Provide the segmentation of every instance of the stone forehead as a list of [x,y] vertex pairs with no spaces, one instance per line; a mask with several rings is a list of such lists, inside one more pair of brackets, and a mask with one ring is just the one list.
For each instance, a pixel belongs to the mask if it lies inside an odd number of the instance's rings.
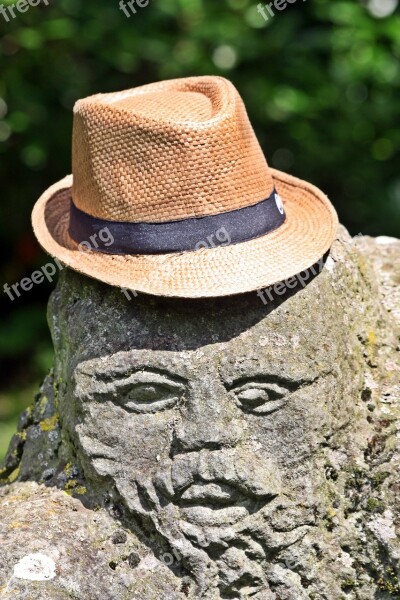
[[318,352],[321,357],[328,354],[332,357],[332,352],[347,332],[345,313],[349,310],[345,303],[338,305],[330,277],[324,271],[304,289],[282,296],[276,294],[273,302],[266,296],[267,304],[255,293],[219,299],[187,301],[157,298],[141,295],[128,301],[121,291],[86,278],[70,271],[65,271],[53,296],[50,308],[52,330],[55,346],[63,345],[68,339],[68,345],[84,359],[109,355],[119,351],[125,351],[133,349],[175,352],[203,349],[221,350],[221,345],[225,345],[226,351],[246,355],[252,348],[252,353],[271,358],[278,355],[286,360],[291,360],[294,354],[304,355]]

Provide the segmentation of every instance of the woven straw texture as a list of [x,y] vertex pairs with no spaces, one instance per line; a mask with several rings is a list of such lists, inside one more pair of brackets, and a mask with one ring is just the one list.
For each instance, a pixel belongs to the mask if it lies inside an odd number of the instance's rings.
[[120,93],[97,95],[78,101],[74,110],[73,161],[74,184],[73,195],[76,206],[85,212],[99,218],[123,221],[161,222],[215,214],[255,204],[271,195],[273,183],[266,161],[251,126],[243,103],[237,91],[229,81],[218,77],[201,77],[157,83]]
[[[44,249],[73,269],[112,285],[163,296],[196,297],[223,296],[255,290],[276,283],[310,267],[329,249],[337,230],[337,215],[326,196],[314,186],[293,177],[269,168],[249,122],[242,100],[232,84],[220,77],[201,77],[157,83],[118,93],[96,95],[78,102],[74,108],[73,173],[47,190],[36,203],[32,217],[35,234]],[[81,251],[68,234],[70,201],[72,197],[77,207],[95,217],[116,221],[161,222],[222,213],[255,204],[269,196],[275,186],[282,199],[287,217],[283,225],[267,235],[244,243],[194,251],[161,255],[115,255]]]

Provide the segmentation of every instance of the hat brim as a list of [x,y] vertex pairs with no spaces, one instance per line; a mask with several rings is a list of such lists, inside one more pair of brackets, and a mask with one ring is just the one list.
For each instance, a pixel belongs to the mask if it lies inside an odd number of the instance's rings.
[[161,296],[196,298],[225,296],[257,290],[287,279],[309,268],[320,259],[329,248],[336,236],[338,225],[337,214],[327,197],[315,186],[279,171],[271,169],[277,191],[283,200],[286,216],[284,224],[274,231],[256,239],[238,244],[201,249],[194,251],[161,255],[115,255],[79,249],[77,243],[68,235],[70,200],[72,193],[72,176],[68,176],[46,190],[36,203],[32,215],[34,232],[41,246],[51,255],[72,269],[113,286]]

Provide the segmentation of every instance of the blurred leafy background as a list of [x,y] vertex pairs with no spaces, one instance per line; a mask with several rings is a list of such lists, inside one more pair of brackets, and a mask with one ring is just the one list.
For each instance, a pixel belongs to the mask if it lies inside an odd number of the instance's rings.
[[[49,0],[49,6],[42,0],[39,5],[6,20],[0,14],[0,176],[2,183],[0,210],[0,269],[3,282],[14,283],[48,261],[33,237],[30,224],[30,209],[43,190],[70,171],[72,108],[76,99],[98,92],[119,90],[162,79],[205,74],[221,74],[231,79],[241,92],[260,141],[271,165],[313,182],[331,196],[342,221],[352,233],[400,236],[399,116],[400,112],[400,18],[397,0],[317,0],[297,1],[266,21],[257,10],[258,0],[153,0],[128,18],[119,7],[119,0]],[[45,316],[46,302],[53,285],[42,283],[12,302],[5,293],[1,293],[0,358],[0,458],[4,453],[20,410],[31,401],[34,393],[51,364],[52,352]],[[14,1],[2,0],[6,8]]]

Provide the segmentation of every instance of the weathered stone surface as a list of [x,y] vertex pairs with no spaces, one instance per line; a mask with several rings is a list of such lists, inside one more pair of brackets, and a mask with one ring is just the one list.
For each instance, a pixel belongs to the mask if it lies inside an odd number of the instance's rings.
[[[123,532],[125,541],[116,546],[114,541],[116,534],[122,532],[115,521],[103,510],[88,510],[82,503],[56,488],[50,488],[30,482],[18,483],[0,490],[1,521],[0,528],[1,546],[0,571],[2,575],[0,598],[7,598],[51,600],[72,598],[113,600],[117,598],[144,598],[150,600],[154,598],[186,597],[177,593],[179,581],[163,563],[149,559],[147,548],[128,530]],[[35,571],[25,570],[20,574],[15,568],[25,557],[37,557],[38,553],[43,558]],[[48,580],[32,580],[43,572],[43,568],[48,562],[53,563],[55,567]],[[135,555],[139,558],[132,569],[132,559]]]
[[[399,571],[400,551],[399,419],[400,375],[399,344],[400,289],[400,240],[352,238],[342,229],[321,272],[312,278],[309,273],[284,295],[280,287],[261,298],[256,294],[206,301],[176,301],[139,296],[128,301],[121,292],[67,271],[63,274],[49,304],[49,319],[55,347],[55,364],[32,408],[23,416],[0,475],[5,486],[0,496],[0,597],[104,599],[254,598],[261,600],[386,600],[400,597]],[[55,576],[42,582],[13,577],[15,565],[26,555],[41,553],[55,563]]]

